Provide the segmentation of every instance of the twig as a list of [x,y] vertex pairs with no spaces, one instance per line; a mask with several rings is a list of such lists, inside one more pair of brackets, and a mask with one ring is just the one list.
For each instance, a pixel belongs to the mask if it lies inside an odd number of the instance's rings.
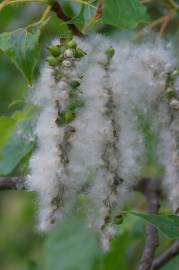
[[178,4],[173,0],[169,0],[170,5],[176,10],[179,10],[179,4]]
[[25,177],[0,177],[0,191],[11,190],[25,190]]
[[39,21],[36,22],[31,24],[26,27],[28,29],[41,24],[42,26],[44,23],[44,22],[48,21],[49,17],[48,19],[48,16],[51,10],[51,6],[50,5],[48,6],[47,7],[44,11],[42,16]]
[[152,265],[152,266],[151,270],[155,270],[159,269],[168,262],[176,256],[179,255],[179,240],[178,240],[162,254],[157,258],[154,261]]
[[[140,261],[139,270],[150,270],[152,265],[153,259],[155,255],[155,251],[157,246],[158,246],[158,235],[157,230],[153,225],[149,224],[146,227],[146,241],[144,249],[143,254]],[[143,186],[143,192],[146,197],[148,206],[148,212],[153,214],[158,212],[159,206],[160,191],[158,179],[151,179],[146,182],[145,186]]]
[[51,10],[55,12],[58,17],[65,22],[67,22],[67,24],[69,28],[73,33],[74,34],[78,36],[83,37],[83,35],[76,26],[76,25],[73,24],[69,22],[68,24],[68,21],[71,21],[71,17],[66,15],[62,9],[59,3],[58,2],[54,2],[54,3],[51,8]]

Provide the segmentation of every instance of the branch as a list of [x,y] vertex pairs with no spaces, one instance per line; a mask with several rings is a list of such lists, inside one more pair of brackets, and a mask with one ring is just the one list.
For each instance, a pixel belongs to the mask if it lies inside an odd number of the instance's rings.
[[151,270],[155,270],[159,269],[168,262],[176,256],[179,255],[179,240],[178,240],[162,254],[157,258],[154,261],[152,265],[152,266]]
[[[155,255],[155,251],[158,245],[158,234],[157,230],[153,225],[149,224],[146,227],[146,241],[144,249],[143,254],[140,261],[139,270],[150,270],[152,265],[153,260]],[[160,185],[158,179],[149,179],[151,180],[146,180],[145,185],[141,186],[143,187],[143,192],[146,197],[148,206],[148,212],[152,214],[154,214],[158,212],[159,207],[160,189]]]
[[54,2],[54,3],[51,8],[52,12],[53,10],[59,18],[64,21],[67,22],[68,27],[72,32],[75,36],[76,35],[80,37],[83,37],[83,35],[76,26],[77,25],[71,24],[73,23],[68,23],[68,20],[69,22],[72,18],[71,17],[66,15],[62,9],[62,8],[58,2]]
[[12,177],[6,176],[8,177],[0,177],[0,191],[11,190],[25,190],[25,177]]

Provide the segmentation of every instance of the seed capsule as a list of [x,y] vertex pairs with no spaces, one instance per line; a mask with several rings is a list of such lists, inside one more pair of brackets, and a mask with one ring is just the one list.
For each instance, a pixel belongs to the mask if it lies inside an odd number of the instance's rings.
[[78,47],[75,51],[75,55],[74,53],[75,58],[80,58],[84,57],[87,53],[81,49],[79,48]]
[[179,101],[177,99],[173,98],[169,104],[172,109],[175,110],[179,110]]
[[175,79],[179,76],[179,72],[176,68],[171,74],[171,79],[173,80],[177,80]]
[[114,224],[121,224],[123,222],[124,218],[120,213],[118,216],[117,214],[114,218]]
[[70,40],[72,41],[67,42],[66,47],[70,49],[75,49],[77,46],[76,42],[74,40]]
[[48,62],[50,66],[55,67],[59,65],[59,60],[53,56],[49,56],[47,59],[47,63]]
[[72,58],[73,56],[73,50],[71,49],[66,49],[64,52],[64,58]]
[[110,58],[112,58],[114,56],[115,52],[114,48],[110,47],[105,51],[105,54]]
[[166,90],[165,95],[167,99],[177,98],[176,97],[176,93],[172,88],[168,87]]
[[78,79],[75,80],[75,79],[71,81],[70,84],[72,87],[77,88],[79,85],[80,87],[80,80]]
[[64,123],[68,123],[72,122],[75,118],[76,115],[75,112],[69,111],[70,112],[66,112],[64,115]]
[[62,62],[62,66],[66,68],[70,68],[72,65],[71,61],[67,60],[65,60]]
[[54,57],[58,57],[61,53],[60,46],[56,45],[48,47],[48,49],[50,52]]

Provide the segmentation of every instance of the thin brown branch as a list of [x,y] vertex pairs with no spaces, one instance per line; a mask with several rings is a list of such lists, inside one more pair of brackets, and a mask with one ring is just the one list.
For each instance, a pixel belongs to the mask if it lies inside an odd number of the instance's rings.
[[[153,260],[155,255],[155,251],[158,245],[158,234],[157,230],[153,225],[149,224],[147,224],[146,229],[146,241],[143,253],[140,261],[139,270],[150,270],[152,265]],[[146,197],[147,202],[148,206],[148,213],[154,214],[158,212],[159,206],[160,192],[159,183],[158,179],[149,179],[148,181],[147,179],[145,185],[143,185],[143,192]]]
[[151,270],[157,270],[159,269],[172,259],[178,255],[179,255],[179,240],[178,240],[162,254],[157,258],[154,261],[152,265],[152,266]]
[[12,177],[6,176],[8,177],[0,177],[0,191],[11,190],[25,190],[25,177]]
[[71,17],[66,15],[63,10],[59,3],[58,2],[54,2],[54,3],[51,8],[51,10],[55,12],[58,17],[59,18],[65,22],[67,22],[67,24],[69,28],[75,36],[76,35],[82,37],[83,35],[76,26],[77,25],[75,25],[71,23],[70,22],[72,18]]

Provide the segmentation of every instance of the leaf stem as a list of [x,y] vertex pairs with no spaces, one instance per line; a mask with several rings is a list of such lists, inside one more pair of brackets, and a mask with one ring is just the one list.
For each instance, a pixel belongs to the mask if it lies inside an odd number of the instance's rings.
[[179,9],[179,4],[178,4],[173,0],[168,0],[170,4],[174,9],[178,11]]
[[0,177],[0,191],[15,190],[25,190],[25,177],[21,176],[21,177],[16,176],[18,177],[5,176],[7,177]]
[[41,24],[42,24],[46,21],[49,14],[51,10],[51,5],[49,5],[45,10],[40,20],[36,22],[31,24],[26,27],[27,29],[38,25]]
[[60,4],[56,1],[56,3],[55,1],[51,7],[51,10],[55,12],[58,18],[59,18],[63,21],[66,22],[68,27],[72,33],[80,37],[83,37],[84,36],[74,24],[70,23],[71,19],[71,17],[65,14]]
[[83,0],[67,0],[69,1],[77,3],[84,5],[86,5],[95,9],[97,8],[93,5]]

